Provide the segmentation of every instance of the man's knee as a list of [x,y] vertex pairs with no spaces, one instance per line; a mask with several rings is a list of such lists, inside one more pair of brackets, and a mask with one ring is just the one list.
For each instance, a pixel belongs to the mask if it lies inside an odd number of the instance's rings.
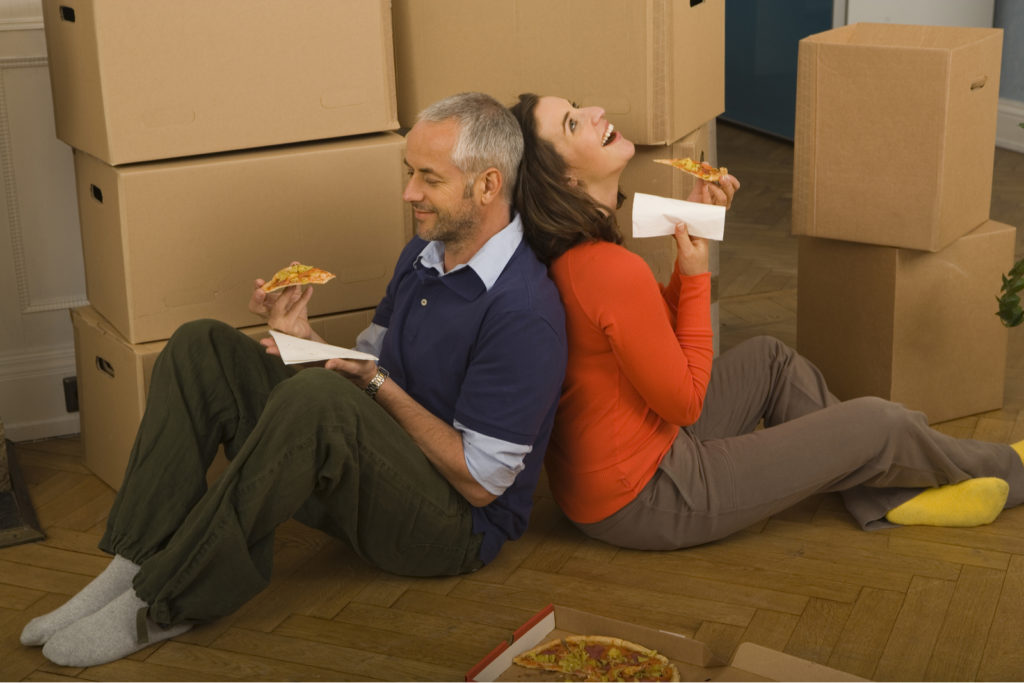
[[277,385],[271,394],[268,408],[274,410],[289,410],[296,409],[306,412],[322,409],[332,411],[351,405],[356,401],[366,399],[365,395],[351,382],[336,372],[322,368],[306,368]]
[[172,335],[168,343],[177,347],[185,347],[198,346],[203,347],[210,346],[212,341],[223,339],[230,339],[242,335],[239,331],[227,324],[217,320],[209,319],[199,319],[184,323],[178,327]]

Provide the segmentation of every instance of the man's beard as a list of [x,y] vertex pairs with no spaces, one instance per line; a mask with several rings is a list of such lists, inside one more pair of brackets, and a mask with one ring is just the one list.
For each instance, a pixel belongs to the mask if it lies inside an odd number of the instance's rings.
[[[449,244],[459,243],[472,234],[479,222],[479,212],[473,201],[465,201],[453,212],[446,211],[430,207],[434,212],[435,219],[432,225],[427,228],[424,223],[419,223],[417,227],[417,235],[423,239],[430,241],[439,241]],[[418,208],[414,203],[413,208]]]

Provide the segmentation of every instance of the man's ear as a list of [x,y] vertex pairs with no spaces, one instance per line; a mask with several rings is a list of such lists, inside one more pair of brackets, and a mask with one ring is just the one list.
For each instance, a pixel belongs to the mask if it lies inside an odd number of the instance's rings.
[[478,176],[476,182],[481,186],[480,200],[482,204],[488,204],[496,199],[501,197],[503,184],[503,177],[498,169],[491,167],[484,171]]

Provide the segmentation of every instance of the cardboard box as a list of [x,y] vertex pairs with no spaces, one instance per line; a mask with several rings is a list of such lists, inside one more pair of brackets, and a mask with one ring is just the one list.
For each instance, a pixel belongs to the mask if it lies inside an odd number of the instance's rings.
[[[163,341],[132,345],[91,306],[71,309],[71,316],[74,333],[81,430],[86,466],[97,476],[116,490],[120,487],[144,408],[154,361],[167,342]],[[311,323],[318,334],[336,345],[354,347],[356,336],[372,321],[373,309],[312,319]],[[266,336],[267,327],[262,325],[243,329],[244,333],[256,339]],[[226,460],[220,455],[215,467],[211,468],[211,478],[223,470]]]
[[933,251],[939,251],[987,220],[990,209],[1003,32],[999,29],[873,24],[856,24],[813,35],[800,40],[794,154],[793,234]]
[[508,105],[515,103],[520,92],[556,95],[587,105],[604,106],[608,117],[627,138],[639,144],[666,144],[678,139],[724,111],[724,58],[725,0],[573,0],[558,2],[539,0],[394,0],[393,9],[399,116],[402,126],[410,127],[419,111],[437,99],[463,90],[485,91]]
[[390,5],[386,0],[266,0],[257,6],[243,0],[43,0],[43,14],[58,138],[113,165],[391,130],[398,128]]
[[1002,274],[1012,268],[1016,229],[990,220],[938,253],[804,237],[799,239],[797,334],[798,350],[821,369],[831,391],[842,400],[868,395],[889,399],[926,413],[931,422],[939,422],[1002,407],[1008,335],[996,314]]
[[716,657],[704,643],[675,633],[629,623],[566,607],[550,605],[513,633],[513,643],[503,642],[466,674],[466,681],[533,680],[553,680],[549,672],[544,679],[529,675],[538,672],[522,669],[511,662],[515,656],[549,640],[570,635],[602,635],[622,638],[655,650],[669,658],[679,668],[682,681],[746,681],[759,680],[782,681],[861,681],[859,677],[752,643],[741,643],[728,665]]
[[411,233],[411,217],[402,199],[404,139],[393,132],[331,141],[114,167],[76,150],[74,157],[88,301],[132,344],[166,339],[183,322],[201,317],[217,318],[239,328],[262,322],[246,309],[256,276],[267,279],[294,259],[334,271],[338,278],[318,289],[309,306],[312,316],[376,306],[383,295],[398,255]]

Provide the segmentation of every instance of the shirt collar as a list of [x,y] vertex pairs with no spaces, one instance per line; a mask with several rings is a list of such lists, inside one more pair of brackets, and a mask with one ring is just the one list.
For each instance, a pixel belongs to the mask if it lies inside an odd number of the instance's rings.
[[442,278],[465,268],[470,268],[481,280],[486,290],[490,289],[496,281],[523,239],[523,226],[518,213],[508,225],[489,239],[470,259],[467,263],[458,265],[446,274],[443,269],[444,247],[442,242],[432,241],[421,251],[417,259],[421,266],[435,270]]

